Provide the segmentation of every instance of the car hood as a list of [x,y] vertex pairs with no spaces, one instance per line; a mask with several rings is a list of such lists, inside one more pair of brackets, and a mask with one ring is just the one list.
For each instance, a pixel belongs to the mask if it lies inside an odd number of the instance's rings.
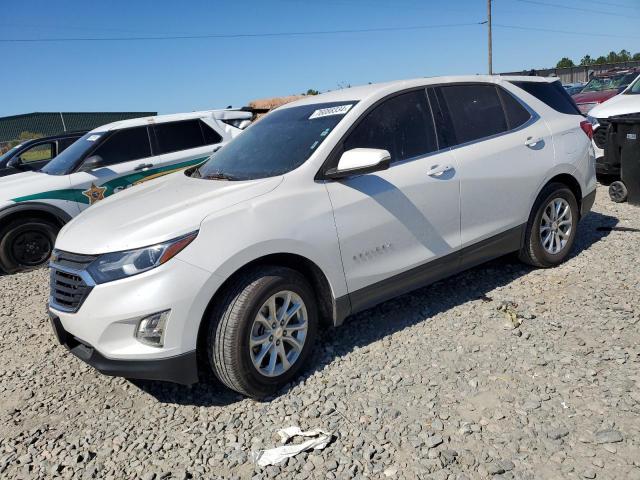
[[585,103],[602,102],[608,99],[617,95],[618,91],[615,89],[611,90],[605,90],[597,92],[591,92],[581,93],[577,94],[572,97],[576,103]]
[[608,118],[617,115],[623,115],[633,113],[640,113],[640,94],[620,94],[593,108],[589,113],[590,116],[597,118]]
[[175,238],[198,229],[200,224],[208,215],[272,191],[281,183],[282,177],[245,181],[207,180],[188,177],[183,171],[136,186],[114,195],[96,204],[78,216],[63,228],[57,238],[56,249],[82,254],[98,254],[132,249],[152,245]]
[[19,202],[26,201],[37,201],[38,199],[53,198],[59,198],[55,195],[59,192],[68,192],[69,184],[69,178],[66,176],[57,176],[33,171],[29,171],[3,177],[0,177],[0,202],[9,201]]

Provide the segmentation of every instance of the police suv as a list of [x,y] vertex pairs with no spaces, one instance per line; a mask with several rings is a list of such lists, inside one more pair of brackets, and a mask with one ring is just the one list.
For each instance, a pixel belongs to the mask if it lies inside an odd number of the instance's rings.
[[29,171],[0,179],[0,271],[11,273],[41,265],[49,259],[57,234],[61,227],[89,206],[111,195],[140,183],[205,161],[216,149],[242,131],[251,121],[253,113],[249,111],[227,109],[139,118],[115,122],[95,129],[87,133],[38,171]]

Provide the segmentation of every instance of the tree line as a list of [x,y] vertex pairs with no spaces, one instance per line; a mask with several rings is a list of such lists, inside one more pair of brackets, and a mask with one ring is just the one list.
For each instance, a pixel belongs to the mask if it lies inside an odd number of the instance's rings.
[[640,52],[632,54],[627,50],[623,49],[619,52],[612,51],[606,56],[602,55],[596,58],[592,57],[588,54],[583,57],[578,65],[575,64],[573,60],[568,57],[564,57],[557,63],[556,68],[568,68],[578,66],[585,66],[632,61],[640,61]]

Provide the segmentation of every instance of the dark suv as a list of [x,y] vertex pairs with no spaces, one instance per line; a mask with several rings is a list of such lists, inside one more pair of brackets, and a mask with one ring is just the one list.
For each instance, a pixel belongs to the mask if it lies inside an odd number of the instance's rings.
[[80,131],[76,132],[69,132],[59,135],[24,141],[0,156],[0,177],[27,171],[39,170],[83,135],[87,132],[85,131]]

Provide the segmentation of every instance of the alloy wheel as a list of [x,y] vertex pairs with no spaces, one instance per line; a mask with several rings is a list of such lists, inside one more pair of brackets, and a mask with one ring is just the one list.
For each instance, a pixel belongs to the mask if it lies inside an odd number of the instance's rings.
[[251,328],[249,344],[251,359],[254,366],[260,374],[269,377],[279,376],[288,371],[301,355],[306,340],[308,328],[308,319],[306,307],[301,297],[293,291],[285,290],[273,295],[263,304],[255,318]]
[[572,233],[573,221],[571,208],[568,202],[562,198],[555,198],[549,202],[543,211],[540,226],[540,238],[543,248],[549,253],[554,255],[559,253],[566,247]]

